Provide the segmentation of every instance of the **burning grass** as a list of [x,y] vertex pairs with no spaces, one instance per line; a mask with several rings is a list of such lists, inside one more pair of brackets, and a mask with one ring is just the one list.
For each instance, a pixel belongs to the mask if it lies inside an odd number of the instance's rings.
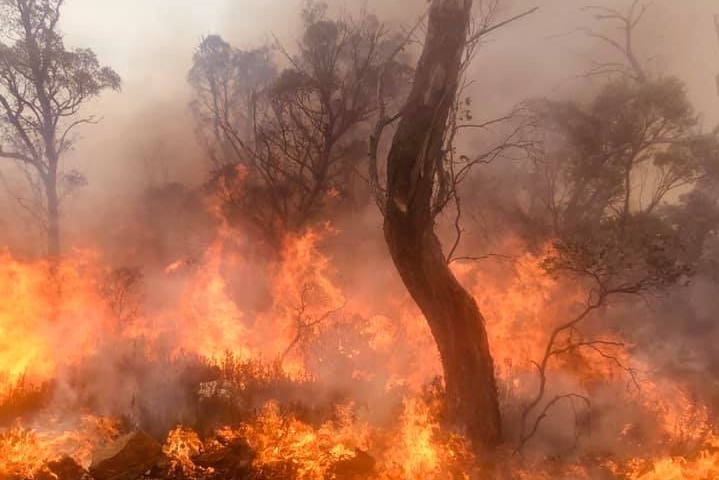
[[[482,266],[455,264],[456,273],[471,286],[486,316],[502,394],[506,440],[493,467],[478,464],[460,433],[445,428],[438,356],[424,321],[401,290],[345,292],[337,286],[329,258],[320,253],[321,233],[288,239],[283,256],[269,267],[268,300],[262,307],[244,305],[237,300],[248,283],[233,281],[229,272],[252,268],[228,234],[221,233],[202,261],[176,263],[142,274],[104,268],[98,255],[80,251],[61,266],[62,290],[50,288],[47,263],[18,261],[5,253],[0,263],[0,332],[0,372],[3,376],[0,406],[0,477],[38,479],[72,463],[92,473],[93,458],[142,430],[150,435],[141,442],[156,442],[150,470],[154,478],[349,479],[401,480],[597,478],[703,480],[717,476],[719,446],[714,435],[713,413],[684,383],[662,374],[621,332],[590,325],[584,333],[612,345],[612,350],[573,350],[566,339],[556,347],[566,349],[548,367],[547,403],[557,398],[556,405],[543,411],[544,423],[521,456],[515,452],[520,413],[537,387],[536,367],[550,330],[582,305],[582,286],[546,277],[539,266],[541,255],[523,254],[513,261]],[[164,302],[147,302],[146,293],[162,284]],[[588,400],[576,403],[567,394]]]

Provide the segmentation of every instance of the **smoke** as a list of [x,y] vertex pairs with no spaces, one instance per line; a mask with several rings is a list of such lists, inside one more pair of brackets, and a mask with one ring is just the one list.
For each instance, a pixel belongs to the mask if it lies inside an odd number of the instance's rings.
[[[104,230],[103,220],[127,211],[148,183],[172,181],[198,186],[208,165],[193,133],[194,125],[188,106],[190,91],[186,81],[194,49],[205,34],[218,33],[236,46],[249,47],[274,42],[275,37],[291,50],[300,32],[299,10],[302,3],[295,0],[277,0],[266,2],[232,2],[216,0],[197,5],[193,2],[125,2],[121,5],[102,5],[90,0],[68,0],[61,23],[68,45],[93,47],[101,60],[116,69],[123,77],[123,91],[106,95],[86,110],[102,118],[102,123],[80,130],[81,140],[66,162],[68,168],[76,168],[88,176],[89,186],[65,202],[65,227],[69,245],[86,240],[85,229]],[[545,2],[518,0],[503,2],[498,15],[504,19],[538,5],[540,11],[499,31],[483,45],[469,75],[477,82],[469,93],[473,97],[475,118],[490,119],[503,114],[519,101],[539,96],[566,97],[579,95],[591,82],[581,76],[596,59],[617,59],[614,53],[577,29],[597,27],[592,15],[581,10],[581,5],[556,0]],[[691,99],[709,128],[719,121],[714,77],[719,71],[715,55],[707,55],[715,46],[712,16],[715,10],[710,0],[697,1],[688,5],[666,0],[654,2],[638,34],[638,47],[656,71],[678,76],[686,82]],[[400,4],[375,1],[366,2],[366,8],[393,27],[410,27],[426,7],[426,2],[417,0]],[[330,1],[330,14],[357,13],[358,5],[353,1]],[[4,195],[5,218],[28,221],[26,214]],[[29,238],[14,239],[19,234],[9,227],[1,231],[4,244],[20,247]],[[627,2],[606,0],[601,4],[623,9]],[[22,185],[22,178],[12,175],[9,180],[15,190]]]

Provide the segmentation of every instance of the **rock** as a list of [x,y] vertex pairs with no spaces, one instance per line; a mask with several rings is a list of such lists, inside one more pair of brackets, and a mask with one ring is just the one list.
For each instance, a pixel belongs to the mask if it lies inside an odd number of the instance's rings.
[[65,457],[57,461],[49,462],[44,470],[36,476],[36,480],[81,480],[89,478],[87,471],[83,468],[73,459],[69,457]]
[[95,480],[135,480],[143,475],[143,473],[167,462],[167,458],[162,451],[161,445],[143,432],[137,432],[125,436],[106,446],[97,450],[93,454],[93,460],[90,469],[90,473]]
[[366,478],[374,472],[376,462],[374,458],[362,450],[356,449],[353,457],[337,461],[332,468],[332,478],[339,480],[361,480]]
[[220,449],[210,452],[202,454],[192,458],[193,463],[199,467],[210,468],[216,473],[212,478],[233,479],[256,478],[253,474],[252,462],[254,455],[250,447],[245,441],[241,440],[236,440]]

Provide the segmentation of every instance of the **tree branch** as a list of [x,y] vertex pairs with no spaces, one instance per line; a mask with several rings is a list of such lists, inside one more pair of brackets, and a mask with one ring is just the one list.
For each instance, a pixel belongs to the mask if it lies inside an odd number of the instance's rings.
[[535,7],[524,12],[514,16],[508,19],[497,24],[486,27],[472,36],[468,39],[467,43],[473,43],[477,41],[482,37],[488,34],[509,24],[521,19],[534,13],[539,10],[539,7]]

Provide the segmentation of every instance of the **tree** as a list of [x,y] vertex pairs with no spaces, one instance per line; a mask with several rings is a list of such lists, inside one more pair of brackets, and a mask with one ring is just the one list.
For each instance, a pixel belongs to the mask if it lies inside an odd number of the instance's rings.
[[426,39],[415,74],[414,82],[397,127],[387,159],[387,176],[384,232],[390,253],[404,283],[429,324],[439,350],[443,366],[449,422],[461,428],[478,451],[495,447],[501,439],[501,424],[494,368],[483,318],[475,301],[454,276],[447,263],[439,240],[434,231],[435,205],[438,172],[443,172],[445,134],[459,84],[461,66],[469,29],[472,0],[433,0],[429,10]]
[[675,77],[648,78],[641,82],[625,78],[610,80],[587,106],[576,102],[540,101],[536,107],[546,129],[549,154],[538,159],[535,164],[536,178],[545,180],[536,182],[543,190],[537,193],[547,207],[553,232],[557,235],[568,235],[591,228],[607,218],[619,219],[618,226],[630,221],[633,214],[653,215],[671,192],[694,184],[702,177],[703,167],[697,148],[709,138],[696,132],[697,119],[686,96],[684,84]]
[[[325,206],[350,195],[348,184],[363,159],[366,150],[361,130],[377,107],[376,90],[380,66],[384,66],[383,55],[396,41],[372,15],[364,15],[357,19],[330,20],[326,18],[324,4],[308,2],[303,12],[304,30],[296,55],[291,54],[278,44],[276,49],[289,66],[281,71],[276,66],[268,47],[245,51],[234,48],[218,36],[209,36],[203,40],[196,52],[189,78],[195,97],[192,105],[198,120],[198,128],[212,158],[214,182],[228,212],[261,234],[260,238],[275,248],[280,247],[284,232],[300,230],[317,217]],[[394,88],[387,87],[386,96],[395,95],[401,84],[397,80]],[[396,80],[402,69],[399,63],[392,62]]]
[[522,411],[517,451],[521,451],[527,443],[537,432],[540,425],[554,406],[561,400],[573,401],[579,399],[591,408],[590,399],[585,395],[574,392],[556,395],[546,402],[549,365],[552,360],[563,355],[577,355],[587,351],[613,363],[629,373],[634,383],[639,384],[631,367],[623,364],[615,351],[624,347],[623,343],[612,340],[597,338],[587,335],[582,328],[591,315],[617,297],[637,298],[658,293],[676,284],[693,273],[693,268],[682,260],[682,246],[676,233],[661,219],[648,216],[640,216],[627,225],[617,225],[618,220],[603,221],[589,236],[576,240],[556,240],[552,250],[543,260],[541,266],[549,274],[556,277],[563,276],[584,287],[587,292],[586,302],[573,317],[560,323],[551,330],[542,358],[534,362],[539,376],[537,390]]
[[89,49],[66,49],[58,25],[63,0],[0,0],[0,24],[7,43],[0,43],[0,157],[15,161],[27,174],[35,190],[40,196],[37,201],[41,211],[36,213],[47,233],[47,253],[53,258],[61,254],[60,231],[60,207],[62,198],[73,188],[85,182],[84,178],[78,171],[63,171],[61,158],[75,145],[75,131],[78,126],[97,122],[94,118],[80,115],[82,106],[106,89],[119,90],[121,78],[112,69],[100,65],[94,52]]
[[561,401],[581,400],[589,407],[589,396],[575,392],[559,394],[547,400],[549,363],[561,355],[578,355],[588,351],[625,369],[636,380],[630,368],[622,364],[612,351],[624,346],[614,341],[588,336],[583,326],[596,312],[616,298],[637,299],[663,292],[693,275],[702,256],[705,242],[716,230],[719,217],[715,184],[719,145],[716,133],[704,134],[686,94],[684,84],[676,78],[646,74],[632,48],[633,32],[647,9],[634,0],[626,14],[602,7],[589,7],[599,20],[619,23],[624,34],[621,42],[589,30],[590,36],[610,45],[623,54],[625,62],[595,62],[595,67],[588,75],[610,75],[593,100],[585,104],[572,101],[542,101],[535,104],[545,135],[545,148],[535,160],[532,180],[534,197],[542,199],[544,210],[535,218],[549,227],[534,230],[549,232],[542,241],[551,240],[554,248],[541,265],[552,276],[564,276],[586,289],[586,300],[570,318],[561,322],[550,332],[543,356],[534,362],[538,375],[537,390],[522,411],[517,451],[521,450],[535,434],[550,410]]
[[533,197],[539,199],[544,211],[536,216],[539,221],[548,224],[550,236],[567,238],[578,235],[589,236],[604,228],[603,223],[610,221],[618,228],[624,228],[634,220],[642,221],[647,217],[662,217],[675,199],[704,185],[716,156],[717,140],[716,133],[705,133],[700,130],[699,118],[690,104],[684,83],[676,77],[648,74],[633,48],[635,31],[648,8],[634,0],[625,13],[600,6],[585,7],[598,21],[618,24],[621,35],[618,40],[590,29],[584,29],[589,37],[596,39],[622,55],[620,61],[595,61],[586,76],[608,76],[607,80],[590,102],[540,100],[532,103],[545,149],[538,150],[531,169],[530,189]]

